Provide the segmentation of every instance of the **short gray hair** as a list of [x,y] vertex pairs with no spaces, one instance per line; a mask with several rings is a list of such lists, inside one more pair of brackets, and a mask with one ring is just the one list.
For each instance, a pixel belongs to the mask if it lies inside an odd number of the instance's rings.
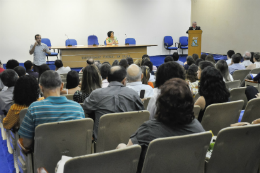
[[50,70],[49,70],[45,71],[45,72],[41,74],[39,82],[41,86],[47,89],[55,89],[61,86],[62,81],[60,76],[57,72]]
[[[130,82],[135,82],[139,80],[141,80],[142,71],[140,67],[136,65],[137,66],[139,71],[136,76],[132,76],[128,74],[130,73],[127,73],[127,81]],[[132,64],[131,66],[135,65],[136,64]],[[129,65],[128,69],[130,67]]]
[[194,23],[198,24],[197,23],[196,21],[193,21],[192,24]]
[[[244,55],[244,59],[250,59],[251,57],[251,53],[248,51],[246,51]],[[248,55],[247,56],[247,54],[248,54]]]

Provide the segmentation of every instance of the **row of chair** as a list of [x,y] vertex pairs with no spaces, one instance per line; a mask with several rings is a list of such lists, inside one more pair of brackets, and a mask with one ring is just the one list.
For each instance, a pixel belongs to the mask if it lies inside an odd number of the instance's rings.
[[188,37],[186,36],[182,36],[179,38],[179,42],[175,42],[175,47],[173,47],[174,42],[172,37],[170,36],[165,36],[164,39],[164,45],[165,49],[170,50],[168,51],[172,50],[176,50],[181,49],[182,51],[182,55],[183,53],[183,49],[188,49]]

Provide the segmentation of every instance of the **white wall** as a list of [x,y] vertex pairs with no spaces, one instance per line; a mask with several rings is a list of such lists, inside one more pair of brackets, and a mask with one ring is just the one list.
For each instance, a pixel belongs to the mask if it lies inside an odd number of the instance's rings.
[[163,37],[167,35],[171,35],[176,43],[180,36],[186,35],[185,33],[190,24],[191,8],[191,0],[43,0],[36,1],[34,0],[24,0],[20,1],[8,0],[0,0],[0,59],[4,64],[9,59],[13,58],[21,62],[28,60],[32,60],[33,56],[29,55],[29,46],[34,43],[34,35],[38,33],[44,38],[50,38],[53,46],[64,46],[66,38],[65,33],[71,38],[76,39],[79,45],[87,45],[87,37],[93,34],[97,35],[99,39],[99,43],[103,44],[106,37],[107,32],[111,30],[115,32],[115,35],[118,39],[120,43],[124,44],[125,34],[130,38],[135,38],[138,44],[155,44],[159,46],[148,48],[148,55],[162,55],[170,53],[163,46]]

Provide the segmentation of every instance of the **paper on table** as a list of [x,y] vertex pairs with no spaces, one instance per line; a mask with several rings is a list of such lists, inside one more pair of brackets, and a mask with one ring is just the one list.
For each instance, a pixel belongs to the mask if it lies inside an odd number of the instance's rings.
[[83,45],[75,45],[78,46],[85,46]]
[[62,156],[61,160],[57,163],[56,172],[57,173],[63,173],[64,171],[64,166],[67,161],[73,158],[74,157]]

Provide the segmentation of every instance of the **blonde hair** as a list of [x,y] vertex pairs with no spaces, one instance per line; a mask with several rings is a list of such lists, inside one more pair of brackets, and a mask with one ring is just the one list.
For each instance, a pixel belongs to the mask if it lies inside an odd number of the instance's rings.
[[143,62],[139,59],[138,59],[133,63],[135,64],[140,67],[141,67],[141,62]]

